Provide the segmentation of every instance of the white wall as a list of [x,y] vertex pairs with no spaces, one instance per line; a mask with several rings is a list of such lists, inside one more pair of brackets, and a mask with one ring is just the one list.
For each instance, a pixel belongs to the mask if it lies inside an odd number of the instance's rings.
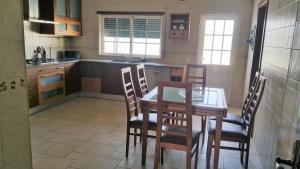
[[[7,85],[7,90],[1,90],[0,95],[0,169],[32,169],[30,140],[29,127],[27,95],[25,71],[25,57],[24,40],[22,19],[23,21],[22,4],[23,4],[21,0],[1,0],[0,3],[0,74],[0,84],[4,81]],[[15,89],[11,88],[11,82],[16,81]],[[20,83],[21,79],[23,79],[25,83]]]
[[[73,38],[71,41],[71,46],[81,52],[83,58],[109,59],[111,57],[99,56],[98,51],[98,31],[99,27],[98,18],[95,11],[162,11],[166,13],[167,19],[166,27],[169,28],[169,13],[177,13],[192,12],[191,33],[190,40],[172,40],[168,38],[168,29],[166,33],[165,44],[165,55],[163,59],[156,61],[166,63],[177,64],[196,63],[197,59],[198,40],[200,25],[200,17],[204,14],[236,14],[240,20],[238,33],[237,52],[236,56],[230,68],[229,75],[234,79],[232,80],[223,75],[229,74],[222,69],[210,67],[208,71],[209,77],[214,77],[208,80],[208,85],[229,88],[231,92],[227,94],[230,103],[235,106],[240,106],[243,94],[244,82],[244,77],[247,58],[248,48],[246,41],[249,33],[251,21],[253,1],[251,0],[187,0],[183,3],[178,0],[84,0],[82,6],[82,12],[83,16],[82,20],[83,28],[83,36],[78,38]],[[213,81],[216,79],[224,79],[223,84]]]

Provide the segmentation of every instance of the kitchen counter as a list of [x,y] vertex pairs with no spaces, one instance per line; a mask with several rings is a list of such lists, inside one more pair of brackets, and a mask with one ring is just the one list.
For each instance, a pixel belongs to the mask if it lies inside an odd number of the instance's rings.
[[40,67],[45,66],[60,64],[70,63],[77,62],[95,62],[102,63],[115,64],[119,64],[126,65],[126,64],[130,65],[134,65],[143,64],[147,67],[159,67],[176,68],[180,68],[184,67],[183,65],[173,64],[168,64],[152,62],[140,62],[116,61],[112,60],[96,59],[79,59],[81,60],[67,61],[58,61],[46,63],[42,63],[37,65],[27,64],[26,63],[26,68]]
[[133,65],[144,64],[147,68],[147,66],[150,67],[165,67],[170,68],[172,67],[177,68],[181,68],[185,67],[182,65],[172,64],[168,64],[152,62],[139,62],[117,61],[111,60],[95,59],[80,59],[80,61],[87,62],[93,62],[106,63],[117,64],[121,64],[125,65],[123,64]]
[[53,65],[59,64],[72,63],[79,62],[79,60],[73,60],[71,61],[57,61],[53,62],[43,63],[35,65],[31,64],[26,64],[26,68],[30,68],[39,67]]

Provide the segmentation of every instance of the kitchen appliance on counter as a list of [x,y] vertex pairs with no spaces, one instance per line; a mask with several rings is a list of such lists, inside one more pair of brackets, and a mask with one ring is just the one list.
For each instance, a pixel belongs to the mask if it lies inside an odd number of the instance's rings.
[[33,52],[32,59],[26,59],[26,64],[37,65],[42,63],[46,63],[55,62],[55,60],[51,58],[51,48],[50,49],[50,56],[48,59],[47,57],[47,53],[44,47],[40,46],[38,46]]
[[80,59],[80,55],[79,51],[64,51],[63,58],[64,61],[66,61],[79,60]]
[[34,65],[38,65],[42,63],[48,63],[55,62],[55,60],[53,59],[48,58],[45,60],[44,61],[40,58],[34,58],[30,59],[26,59],[26,64]]

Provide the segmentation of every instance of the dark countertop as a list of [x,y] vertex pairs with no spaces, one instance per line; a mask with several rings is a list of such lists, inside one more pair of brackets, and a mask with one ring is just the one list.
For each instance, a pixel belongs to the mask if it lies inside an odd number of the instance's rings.
[[185,67],[183,65],[173,64],[168,64],[152,62],[126,62],[120,61],[122,62],[111,60],[94,59],[80,59],[80,61],[89,62],[98,62],[102,63],[117,64],[123,64],[134,65],[143,64],[147,67],[165,67],[169,68],[172,67],[181,68]]
[[152,62],[132,62],[116,61],[112,60],[94,59],[79,59],[81,60],[67,61],[58,61],[46,63],[38,64],[39,65],[26,64],[26,68],[40,67],[45,66],[60,64],[62,64],[82,61],[83,62],[95,62],[111,64],[123,64],[134,65],[143,64],[147,67],[159,67],[172,68],[170,67],[180,68],[184,67],[183,65],[173,64],[168,64]]
[[26,68],[32,68],[37,67],[48,66],[52,65],[61,64],[70,63],[79,62],[79,60],[74,60],[70,61],[57,61],[53,62],[43,63],[35,65],[31,64],[26,64]]

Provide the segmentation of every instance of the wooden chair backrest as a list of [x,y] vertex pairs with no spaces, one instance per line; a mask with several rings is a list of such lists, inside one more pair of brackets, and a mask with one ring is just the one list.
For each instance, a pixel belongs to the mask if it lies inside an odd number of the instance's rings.
[[206,80],[207,66],[205,65],[192,64],[188,64],[184,67],[184,71],[183,80],[185,82],[190,82],[196,85],[198,85],[202,87],[205,87],[206,85]]
[[139,85],[142,96],[142,97],[149,92],[149,90],[147,80],[145,70],[145,68],[143,64],[139,64],[141,65],[137,65],[137,72]]
[[[165,134],[171,135],[173,136],[186,137],[187,139],[187,145],[185,146],[192,146],[192,83],[188,83],[174,82],[168,81],[170,82],[159,82],[158,85],[158,95],[157,99],[158,103],[158,111],[157,132],[157,136],[161,136]],[[164,92],[168,87],[181,89],[184,94],[185,92],[185,96],[184,102],[177,102],[168,100],[164,100]],[[167,116],[163,115],[163,112],[176,112],[176,114],[180,114],[176,117],[172,116]],[[178,121],[175,124],[171,123],[172,119]],[[170,130],[172,129],[178,129],[182,131],[180,132],[177,130]],[[167,126],[169,129],[165,130]]]
[[247,109],[242,117],[243,123],[244,123],[244,127],[247,129],[248,135],[249,137],[251,134],[251,130],[253,130],[254,124],[254,120],[263,95],[266,82],[266,78],[264,76],[260,75],[258,79],[257,85],[255,89],[252,97],[250,100],[249,105]]
[[133,81],[132,78],[131,68],[129,67],[121,69],[122,81],[123,88],[126,105],[127,111],[127,116],[128,120],[133,116],[135,115],[136,117],[138,114],[138,110],[137,103],[136,94]]
[[248,104],[250,100],[253,96],[254,91],[258,84],[259,80],[260,73],[258,72],[256,72],[254,79],[250,87],[247,95],[244,101],[242,109],[242,117],[243,115],[247,109],[247,107],[250,105]]

